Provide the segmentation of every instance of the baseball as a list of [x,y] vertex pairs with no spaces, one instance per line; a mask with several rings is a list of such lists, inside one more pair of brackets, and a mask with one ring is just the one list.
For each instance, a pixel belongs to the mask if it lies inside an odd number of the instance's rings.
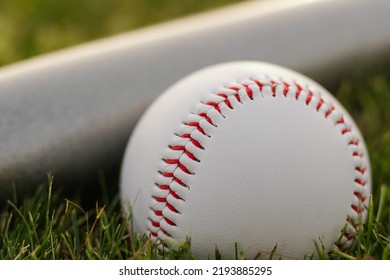
[[316,255],[316,244],[330,252],[335,243],[343,250],[347,250],[352,244],[360,223],[366,219],[368,202],[371,191],[371,174],[368,155],[361,133],[349,114],[336,99],[321,86],[307,77],[283,67],[260,62],[232,62],[209,67],[196,72],[179,81],[161,95],[145,112],[132,134],[125,153],[121,172],[120,191],[122,203],[131,216],[133,228],[136,233],[149,235],[158,246],[174,247],[190,237],[192,253],[199,259],[214,258],[216,247],[224,259],[234,258],[237,248],[249,260],[260,254],[260,258],[268,258],[276,247],[274,257],[300,259]]

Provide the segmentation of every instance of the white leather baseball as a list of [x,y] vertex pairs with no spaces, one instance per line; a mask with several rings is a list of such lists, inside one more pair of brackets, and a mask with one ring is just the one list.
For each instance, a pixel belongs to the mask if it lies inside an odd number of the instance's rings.
[[314,81],[300,74],[278,66],[259,62],[231,62],[210,67],[199,71],[179,81],[158,98],[143,115],[132,135],[125,153],[121,174],[121,198],[131,215],[135,231],[141,234],[146,233],[156,242],[165,244],[184,241],[190,236],[193,254],[199,258],[213,258],[216,246],[224,258],[234,258],[236,242],[247,258],[253,258],[259,251],[265,259],[277,244],[276,255],[285,258],[296,258],[301,259],[314,253],[315,243],[322,244],[328,252],[342,234],[342,229],[348,225],[339,245],[347,249],[353,242],[357,224],[366,218],[368,198],[371,192],[371,174],[368,156],[364,141],[352,118],[334,97]]

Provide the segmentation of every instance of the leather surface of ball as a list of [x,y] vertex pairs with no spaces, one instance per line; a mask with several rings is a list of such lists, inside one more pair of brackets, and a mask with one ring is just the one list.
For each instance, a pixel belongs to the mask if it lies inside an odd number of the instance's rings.
[[359,223],[365,220],[371,187],[371,174],[368,155],[362,135],[351,117],[337,100],[321,86],[307,77],[285,68],[267,63],[242,61],[220,64],[200,70],[184,78],[163,93],[145,112],[131,136],[123,160],[120,189],[122,202],[131,215],[133,228],[138,234],[146,234],[161,246],[174,246],[190,237],[193,255],[199,259],[215,258],[215,247],[219,250],[223,258],[235,258],[235,242],[248,260],[260,253],[260,258],[267,258],[276,245],[275,257],[301,259],[315,254],[315,242],[329,252],[340,237],[338,245],[344,251],[352,245]]

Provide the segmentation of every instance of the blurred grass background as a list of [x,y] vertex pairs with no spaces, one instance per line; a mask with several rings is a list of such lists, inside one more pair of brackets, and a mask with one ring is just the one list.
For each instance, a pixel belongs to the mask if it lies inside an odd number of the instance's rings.
[[242,2],[243,0],[133,0],[126,1],[116,0],[15,0],[0,0],[0,66],[41,54],[77,44],[160,22],[236,2]]

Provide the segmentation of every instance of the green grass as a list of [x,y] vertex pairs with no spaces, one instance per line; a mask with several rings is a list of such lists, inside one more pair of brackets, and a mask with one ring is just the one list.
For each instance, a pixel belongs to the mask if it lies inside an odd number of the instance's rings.
[[[18,204],[8,199],[6,208],[0,215],[0,259],[22,260],[31,259],[73,259],[77,260],[132,259],[195,259],[191,252],[191,246],[190,239],[182,243],[178,249],[160,252],[148,237],[133,234],[131,227],[131,218],[123,214],[118,197],[113,197],[107,205],[97,201],[94,208],[84,209],[74,201],[65,199],[58,193],[51,193],[52,177],[49,177],[49,187],[40,187],[34,196],[25,198]],[[321,247],[321,243],[317,244],[318,248],[313,257],[323,259],[390,259],[390,218],[389,211],[390,191],[387,186],[382,186],[379,205],[375,208],[372,203],[369,213],[369,219],[357,237],[357,244],[351,252],[341,252],[336,245],[329,255]],[[246,259],[245,252],[240,252],[237,248],[236,259]],[[220,252],[216,251],[214,258],[220,258]],[[277,248],[272,257],[278,259]]]
[[25,197],[21,203],[8,199],[6,208],[0,215],[0,259],[89,259],[153,259],[172,258],[176,259],[183,258],[187,259],[192,258],[187,244],[183,244],[183,249],[167,252],[159,252],[152,242],[144,236],[137,237],[133,235],[128,217],[122,213],[118,195],[113,196],[108,203],[96,202],[95,207],[88,209],[83,209],[77,202],[66,199],[58,192],[52,193],[53,177],[48,175],[48,186],[41,185],[35,194],[30,197]]
[[[118,188],[117,177],[108,185],[102,176],[101,185],[89,186],[83,189],[68,187],[63,189],[74,189],[74,193],[67,193],[57,185],[50,175],[47,183],[38,188],[34,194],[21,196],[15,193],[4,204],[0,201],[0,259],[193,259],[190,241],[183,243],[179,249],[161,252],[144,236],[135,236],[131,230],[131,217],[126,217],[123,213],[117,193]],[[184,1],[166,0],[109,1],[43,0],[24,1],[16,0],[2,0],[0,4],[0,65],[6,64],[57,49],[191,13],[198,12],[238,0],[188,0]],[[342,252],[336,248],[329,255],[318,246],[316,257],[327,259],[390,259],[390,71],[385,67],[370,71],[350,73],[334,91],[337,97],[356,121],[366,140],[372,164],[373,180],[373,197],[368,220],[357,237],[357,246],[349,252]],[[91,190],[98,193],[92,197],[97,199],[92,201],[85,198]],[[237,250],[236,259],[246,258],[245,252],[241,253]],[[214,257],[219,258],[219,251]],[[277,247],[274,257],[277,258]]]

